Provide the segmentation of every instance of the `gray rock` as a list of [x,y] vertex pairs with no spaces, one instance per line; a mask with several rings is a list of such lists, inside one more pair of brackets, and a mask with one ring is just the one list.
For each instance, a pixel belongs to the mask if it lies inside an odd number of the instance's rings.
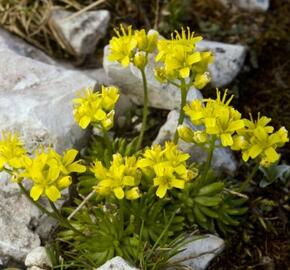
[[30,251],[26,257],[25,261],[25,265],[29,267],[35,266],[43,268],[50,267],[52,267],[52,264],[47,254],[47,252],[45,248],[40,246]]
[[85,142],[84,133],[74,122],[72,112],[72,104],[71,100],[75,97],[77,91],[84,87],[94,84],[93,80],[78,72],[63,70],[53,66],[44,64],[22,56],[18,55],[11,51],[0,51],[0,124],[1,130],[7,130],[19,131],[22,138],[29,150],[33,150],[40,144],[47,146],[50,145],[61,151],[73,146],[81,145]]
[[[213,154],[212,164],[212,168],[214,168],[215,172],[220,172],[224,171],[232,175],[234,174],[237,168],[237,163],[235,159],[231,150],[227,148],[216,148]],[[168,140],[172,140],[174,136],[178,121],[179,112],[174,110],[168,114],[167,120],[163,126],[161,127],[157,136],[153,142],[153,144],[164,144],[164,142]],[[180,139],[178,143],[181,150],[190,154],[190,161],[199,163],[206,161],[207,153],[197,146],[183,141]],[[193,127],[186,117],[184,123],[184,124],[191,127],[194,130],[198,130],[198,127]]]
[[28,57],[41,62],[53,65],[57,62],[37,48],[31,45],[24,41],[20,38],[12,34],[4,29],[0,27],[0,51],[9,49],[22,56]]
[[[18,50],[11,50],[0,46],[0,134],[4,129],[19,132],[21,138],[30,152],[40,145],[51,146],[60,152],[72,147],[82,147],[86,141],[86,133],[75,124],[72,113],[72,100],[75,96],[77,91],[83,87],[94,86],[94,81],[80,72],[66,70],[31,59],[18,54]],[[53,224],[21,194],[17,184],[11,183],[5,173],[0,174],[0,258],[11,258],[18,261],[22,261],[30,250],[41,245],[38,233],[45,237],[50,231]],[[39,224],[40,219],[42,224]]]
[[59,37],[67,51],[72,54],[80,57],[91,54],[95,51],[98,41],[105,35],[110,18],[110,13],[106,10],[89,11],[79,14],[75,14],[69,11],[58,9],[53,11],[51,16],[50,23],[51,27],[55,29],[56,33]]
[[[121,91],[125,95],[134,103],[139,105],[143,103],[143,86],[142,82],[141,75],[138,69],[131,65],[127,68],[123,68],[120,64],[116,62],[112,62],[107,59],[108,53],[108,46],[106,46],[104,50],[104,58],[103,65],[107,75],[109,79],[109,82],[120,87]],[[149,106],[151,107],[170,110],[174,109],[179,108],[180,104],[181,95],[180,90],[176,87],[172,85],[168,84],[162,84],[155,79],[153,70],[154,66],[154,56],[151,55],[150,60],[146,69],[146,73],[148,84],[148,88]],[[201,92],[193,88],[188,92],[188,101],[192,100],[192,99],[201,97]]]
[[118,256],[117,256],[108,261],[103,265],[97,268],[96,270],[138,270],[138,269],[131,266],[130,266],[128,262],[127,262],[122,258]]
[[36,217],[40,215],[39,211],[21,194],[18,192],[11,196],[7,196],[7,193],[3,192],[0,184],[0,213],[1,211],[0,220],[0,257],[12,258],[18,261],[22,261],[30,250],[40,245],[40,240],[37,234],[36,234],[29,228],[31,219]]
[[[185,245],[182,249],[186,249],[185,250],[171,258],[169,261],[170,264],[175,265],[181,265],[189,267],[185,269],[198,270],[205,270],[209,264],[216,256],[222,252],[225,247],[224,240],[214,235],[204,235],[204,237],[200,239],[192,241]],[[172,270],[177,269],[172,266],[167,269]]]
[[227,85],[233,81],[240,71],[243,65],[245,59],[246,53],[246,47],[239,45],[235,45],[217,42],[203,40],[205,41],[198,42],[196,45],[197,50],[202,51],[206,51],[211,50],[214,54],[214,62],[209,65],[209,71],[211,75],[211,83],[213,87],[222,87]]
[[225,7],[236,8],[234,7],[240,8],[251,11],[267,11],[269,8],[270,4],[270,0],[219,0]]

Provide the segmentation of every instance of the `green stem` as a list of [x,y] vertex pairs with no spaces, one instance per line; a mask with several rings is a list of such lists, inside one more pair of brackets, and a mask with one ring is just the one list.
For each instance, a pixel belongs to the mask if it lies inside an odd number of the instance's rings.
[[247,189],[248,188],[250,183],[252,179],[258,170],[259,169],[259,165],[261,164],[257,163],[254,167],[251,172],[246,179],[242,184],[239,189],[240,193],[241,192]]
[[144,69],[140,69],[141,74],[143,83],[144,99],[143,112],[142,123],[142,127],[139,136],[137,144],[137,149],[139,150],[141,147],[144,135],[146,128],[148,113],[148,93],[147,84],[147,80],[146,76],[145,71]]
[[58,219],[55,215],[55,214],[50,212],[39,203],[36,201],[35,201],[32,199],[27,191],[21,183],[18,183],[19,186],[22,192],[31,203],[35,205],[38,209],[49,216],[53,217],[53,218],[58,220]]
[[50,204],[52,209],[54,212],[59,222],[65,227],[67,227],[74,231],[76,233],[84,237],[86,237],[85,234],[84,234],[77,229],[73,226],[70,223],[67,219],[63,217],[53,202],[49,201]]
[[[185,113],[183,109],[186,104],[186,100],[188,89],[189,86],[187,86],[184,79],[181,82],[181,87],[180,85],[181,93],[181,103],[179,116],[178,123],[177,127],[183,123],[185,115]],[[178,143],[178,140],[179,138],[177,129],[176,129],[173,142],[176,144]]]
[[103,132],[103,137],[105,141],[105,144],[108,150],[109,149],[111,153],[112,151],[112,143],[108,134],[107,130],[103,128],[102,130]]
[[213,136],[210,142],[210,143],[208,151],[207,159],[205,165],[202,177],[202,181],[205,181],[207,178],[208,173],[210,169],[212,160],[215,147],[216,138],[217,137]]

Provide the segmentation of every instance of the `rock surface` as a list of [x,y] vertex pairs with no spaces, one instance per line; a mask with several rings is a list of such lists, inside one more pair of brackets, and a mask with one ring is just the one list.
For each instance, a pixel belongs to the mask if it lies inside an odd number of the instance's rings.
[[214,54],[214,62],[209,65],[209,71],[211,75],[211,83],[213,87],[223,87],[227,85],[233,81],[240,71],[244,63],[246,52],[247,51],[245,47],[241,45],[235,45],[218,42],[210,41],[204,41],[198,42],[196,45],[197,50],[202,51],[212,51]]
[[56,32],[63,44],[67,51],[72,54],[80,57],[91,54],[95,51],[98,41],[105,35],[110,18],[110,13],[106,10],[89,11],[80,14],[76,14],[72,12],[64,10],[59,9],[53,11],[50,21],[50,25]]
[[[185,245],[182,249],[186,249],[185,250],[171,258],[169,261],[172,264],[180,264],[189,268],[185,269],[194,270],[205,270],[208,266],[212,259],[216,257],[220,253],[222,252],[225,247],[224,240],[214,235],[205,235],[204,238],[198,239],[191,242]],[[167,270],[173,270],[177,268],[171,267]]]
[[[110,83],[120,87],[123,94],[128,96],[131,101],[136,104],[143,104],[143,86],[142,82],[141,75],[138,69],[131,65],[127,68],[123,68],[120,64],[116,62],[107,61],[108,49],[107,45],[104,50],[104,60],[103,65],[107,75]],[[172,110],[178,108],[180,105],[181,94],[179,89],[172,85],[166,84],[162,84],[155,79],[153,70],[154,64],[154,57],[152,57],[146,69],[146,73],[148,86],[149,106],[156,108]],[[196,98],[201,98],[201,92],[193,88],[188,92],[188,101],[192,100]]]
[[45,247],[40,247],[42,246],[38,247],[29,252],[25,260],[25,265],[28,267],[36,266],[42,268],[52,267],[52,264],[47,254]]
[[[86,141],[85,133],[74,123],[72,112],[72,100],[79,89],[88,86],[92,86],[96,83],[90,78],[79,72],[64,69],[25,57],[27,52],[20,49],[22,44],[13,47],[8,41],[0,37],[0,133],[4,130],[18,131],[28,150],[32,151],[40,145],[51,146],[60,152],[72,147],[81,147]],[[22,196],[17,185],[10,182],[3,172],[0,177],[0,258],[3,262],[10,258],[19,261],[23,260],[30,250],[40,245],[40,240],[37,232],[43,236],[47,235],[54,224],[34,208],[26,198]],[[42,221],[41,227],[38,219]]]
[[12,34],[4,29],[0,27],[0,51],[9,49],[22,56],[28,57],[41,62],[53,65],[57,62],[37,48],[27,43],[15,35]]
[[[237,168],[237,164],[234,158],[233,154],[231,150],[227,148],[217,148],[214,152],[212,162],[212,168],[214,168],[216,172],[220,172],[224,171],[230,174],[234,174]],[[164,144],[165,141],[173,139],[178,122],[179,112],[173,109],[168,115],[167,120],[163,126],[161,127],[157,136],[153,143],[154,144]],[[190,161],[195,162],[204,162],[208,154],[198,147],[192,144],[179,140],[178,144],[179,144],[181,150],[190,154]],[[191,123],[185,118],[184,124],[191,127],[194,130],[198,130],[198,128],[191,125]]]
[[229,7],[236,7],[244,9],[251,11],[256,11],[254,10],[263,11],[267,11],[269,8],[270,4],[270,0],[219,0],[224,6]]
[[[40,214],[38,210],[27,200],[13,184],[8,184],[9,179],[7,174],[1,173],[0,190],[0,258],[3,257],[3,264],[5,264],[10,257],[18,261],[22,261],[30,250],[40,245],[40,240],[37,234],[36,234],[31,230],[30,225],[31,220],[37,218]],[[2,187],[5,186],[5,189]]]
[[118,256],[119,257],[115,257],[108,261],[103,265],[97,268],[96,270],[138,270],[138,269],[131,266],[122,258]]

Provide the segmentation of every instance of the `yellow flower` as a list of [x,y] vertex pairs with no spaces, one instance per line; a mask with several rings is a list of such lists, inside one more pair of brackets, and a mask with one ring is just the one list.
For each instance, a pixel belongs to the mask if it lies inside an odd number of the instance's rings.
[[32,199],[36,201],[44,194],[50,201],[54,202],[61,198],[61,191],[66,188],[69,187],[72,182],[71,177],[67,174],[74,172],[84,172],[86,168],[78,163],[80,162],[78,161],[73,162],[78,152],[73,149],[67,150],[63,156],[61,156],[52,149],[45,150],[47,151],[40,150],[36,153],[34,158],[26,157],[24,160],[24,170],[21,175],[21,177],[25,177],[33,182],[33,186],[30,191],[30,195]]
[[146,34],[146,31],[144,29],[135,31],[135,34],[134,34],[137,41],[137,48],[141,51],[148,53],[152,53],[155,49],[157,45],[158,35],[159,35],[157,31],[152,30],[150,31]]
[[23,158],[27,155],[27,151],[25,149],[23,144],[20,140],[17,134],[11,134],[13,133],[7,131],[2,133],[2,138],[0,141],[0,171],[3,170],[4,166],[6,165],[13,169],[18,169],[22,167],[22,163]]
[[110,49],[110,53],[108,57],[109,61],[118,61],[122,66],[127,67],[129,64],[133,55],[133,52],[137,46],[137,41],[135,35],[133,35],[132,30],[132,26],[127,27],[127,33],[126,31],[123,26],[124,25],[120,25],[120,31],[116,29],[114,29],[115,32],[117,36],[112,38],[109,43]]
[[156,175],[157,176],[153,179],[154,185],[154,186],[158,186],[156,193],[156,194],[159,198],[163,198],[166,194],[168,189],[174,188],[183,189],[185,185],[185,180],[183,179],[178,179],[174,173],[174,169],[172,167],[168,167],[161,164],[158,164],[154,166],[154,171]]
[[195,88],[200,89],[204,88],[209,82],[210,81],[210,77],[208,72],[203,72],[205,73],[197,73],[197,74],[194,80],[193,84]]
[[96,161],[91,168],[91,170],[94,174],[98,182],[98,183],[94,188],[97,193],[106,196],[113,193],[117,199],[122,199],[126,196],[130,200],[138,198],[140,194],[137,191],[137,189],[131,189],[139,185],[141,178],[141,173],[138,169],[137,164],[136,157],[123,157],[119,154],[114,154],[113,159],[109,168],[105,168],[100,161]]
[[147,64],[147,57],[145,53],[146,52],[137,52],[134,57],[134,60],[133,61],[135,66],[140,69],[143,70]]
[[199,89],[203,88],[210,80],[207,71],[208,64],[212,62],[213,58],[212,54],[209,52],[196,52],[196,43],[203,39],[200,37],[195,37],[193,32],[192,34],[189,28],[187,28],[187,32],[183,27],[181,33],[176,32],[171,36],[171,40],[163,39],[158,40],[157,46],[158,50],[158,53],[155,59],[156,61],[162,63],[155,70],[156,79],[165,82],[168,80],[172,81],[177,79],[182,80],[187,78],[191,78],[190,81]]
[[101,91],[102,105],[103,109],[108,112],[109,111],[113,110],[119,98],[119,89],[116,87],[112,86],[106,87],[102,85],[101,87]]
[[203,124],[203,120],[205,116],[203,102],[197,99],[195,100],[194,100],[189,104],[187,104],[184,108],[185,113],[188,117],[189,115],[190,121],[191,121],[193,125],[199,125]]
[[143,158],[139,159],[138,162],[138,167],[143,168],[147,167],[152,166],[163,161],[164,153],[164,152],[161,146],[159,145],[155,145],[150,148],[151,149],[146,149],[143,155]]
[[107,130],[113,126],[114,111],[113,109],[119,97],[119,90],[115,87],[107,87],[101,86],[101,93],[99,92],[93,93],[92,88],[87,88],[83,96],[79,94],[80,96],[73,100],[74,106],[74,110],[73,112],[75,120],[79,125],[83,129],[87,128],[89,124],[98,125]]

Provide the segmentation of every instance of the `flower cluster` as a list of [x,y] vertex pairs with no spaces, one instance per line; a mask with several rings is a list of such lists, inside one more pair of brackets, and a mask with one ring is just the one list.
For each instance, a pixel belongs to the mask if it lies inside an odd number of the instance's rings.
[[30,196],[36,201],[43,195],[47,196],[49,200],[54,201],[58,200],[61,196],[60,191],[68,187],[71,183],[70,173],[75,172],[81,173],[85,171],[86,167],[80,164],[79,161],[74,161],[78,152],[77,150],[73,149],[67,150],[63,156],[61,156],[52,149],[45,150],[39,149],[33,157],[29,157],[22,143],[17,135],[8,132],[3,134],[3,138],[0,142],[0,154],[1,166],[0,170],[4,170],[4,169],[12,175],[12,180],[19,183],[25,178],[32,181],[33,185],[30,191]]
[[108,57],[109,61],[116,61],[120,63],[123,67],[127,67],[131,62],[140,69],[144,69],[147,64],[147,58],[148,54],[153,52],[156,47],[158,37],[158,33],[155,31],[149,31],[147,34],[144,29],[140,30],[132,31],[132,26],[129,26],[126,31],[124,27],[120,24],[120,30],[115,29],[116,36],[110,40],[110,53]]
[[260,115],[256,121],[251,116],[250,120],[244,118],[245,127],[237,132],[237,135],[234,136],[234,143],[231,148],[234,150],[242,150],[242,157],[244,161],[248,161],[250,157],[252,160],[257,158],[262,166],[268,167],[279,160],[280,156],[276,151],[277,148],[284,146],[285,143],[289,141],[288,132],[285,127],[281,127],[278,131],[274,132],[274,127],[267,125],[270,123],[271,119],[264,116],[260,117]]
[[98,182],[95,187],[95,191],[103,196],[107,196],[113,193],[117,199],[121,199],[125,198],[131,200],[138,199],[141,195],[139,185],[142,184],[142,177],[150,178],[154,186],[157,186],[156,195],[161,198],[164,197],[169,189],[174,188],[183,189],[186,182],[196,177],[197,175],[197,169],[187,170],[186,161],[189,157],[189,155],[178,150],[176,145],[168,141],[163,149],[160,145],[153,146],[145,151],[139,159],[134,156],[128,157],[123,157],[119,154],[113,155],[113,159],[109,168],[106,168],[100,161],[96,160],[90,169],[94,174]]
[[153,185],[158,187],[156,193],[158,197],[162,198],[166,195],[167,191],[173,188],[183,189],[186,182],[191,180],[197,176],[197,170],[191,170],[187,169],[186,162],[189,158],[189,154],[183,152],[177,149],[177,147],[174,143],[170,142],[166,142],[164,149],[159,145],[153,146],[145,151],[142,158],[138,162],[138,166],[147,174],[152,175]]
[[233,136],[235,132],[243,128],[244,128],[244,122],[241,118],[241,114],[231,106],[229,104],[233,97],[230,97],[230,99],[226,100],[227,94],[227,90],[222,98],[220,93],[217,89],[217,98],[214,100],[210,99],[200,100],[195,100],[190,104],[186,105],[184,108],[185,113],[189,118],[194,125],[202,125],[205,127],[204,131],[193,131],[187,127],[180,127],[178,129],[180,137],[186,141],[191,141],[197,143],[204,143],[209,140],[208,135],[215,136],[221,140],[222,146],[232,146],[234,142],[233,140]]
[[95,186],[95,191],[99,194],[104,196],[108,195],[112,192],[118,199],[122,199],[125,197],[130,200],[133,200],[139,198],[140,194],[138,187],[140,183],[142,172],[138,169],[136,157],[123,157],[119,154],[114,154],[113,159],[109,168],[104,167],[100,161],[96,161],[91,168],[91,170],[94,174],[98,182],[97,186]]
[[177,127],[180,138],[187,142],[191,142],[200,145],[208,143],[210,140],[218,138],[221,142],[221,145],[226,147],[228,146],[235,150],[241,150],[243,159],[245,162],[252,158],[253,159],[258,158],[262,166],[269,166],[279,160],[279,155],[276,151],[276,148],[282,146],[289,140],[287,130],[283,127],[276,132],[274,132],[274,128],[270,126],[267,126],[271,119],[264,117],[259,117],[257,121],[245,119],[241,119],[241,114],[230,105],[233,95],[227,101],[227,90],[222,97],[221,94],[217,89],[217,97],[215,100],[209,99],[199,100],[195,100],[184,107],[185,114],[188,116],[193,125],[200,125],[204,127],[204,130],[200,131],[194,131],[188,127],[184,126]]
[[0,141],[0,172],[4,169],[18,169],[22,167],[22,161],[24,157],[27,154],[23,144],[17,135],[10,132],[3,132],[2,137]]
[[176,32],[172,34],[171,39],[160,39],[157,44],[158,52],[156,59],[157,62],[161,63],[161,66],[155,69],[155,75],[158,80],[162,82],[169,81],[173,81],[177,79],[190,79],[195,87],[199,89],[203,88],[210,80],[207,70],[208,64],[212,63],[213,59],[211,52],[196,52],[196,43],[202,40],[202,37],[198,36],[194,36],[194,33],[191,33],[189,28],[186,30],[182,28],[181,33]]
[[113,127],[115,113],[114,109],[115,105],[118,100],[119,96],[119,92],[118,88],[112,86],[106,87],[102,86],[101,91],[94,93],[92,88],[85,89],[85,94],[81,95],[77,98],[73,100],[74,104],[74,110],[73,112],[75,120],[79,125],[83,129],[87,128],[89,124],[95,125],[103,129],[108,130]]

